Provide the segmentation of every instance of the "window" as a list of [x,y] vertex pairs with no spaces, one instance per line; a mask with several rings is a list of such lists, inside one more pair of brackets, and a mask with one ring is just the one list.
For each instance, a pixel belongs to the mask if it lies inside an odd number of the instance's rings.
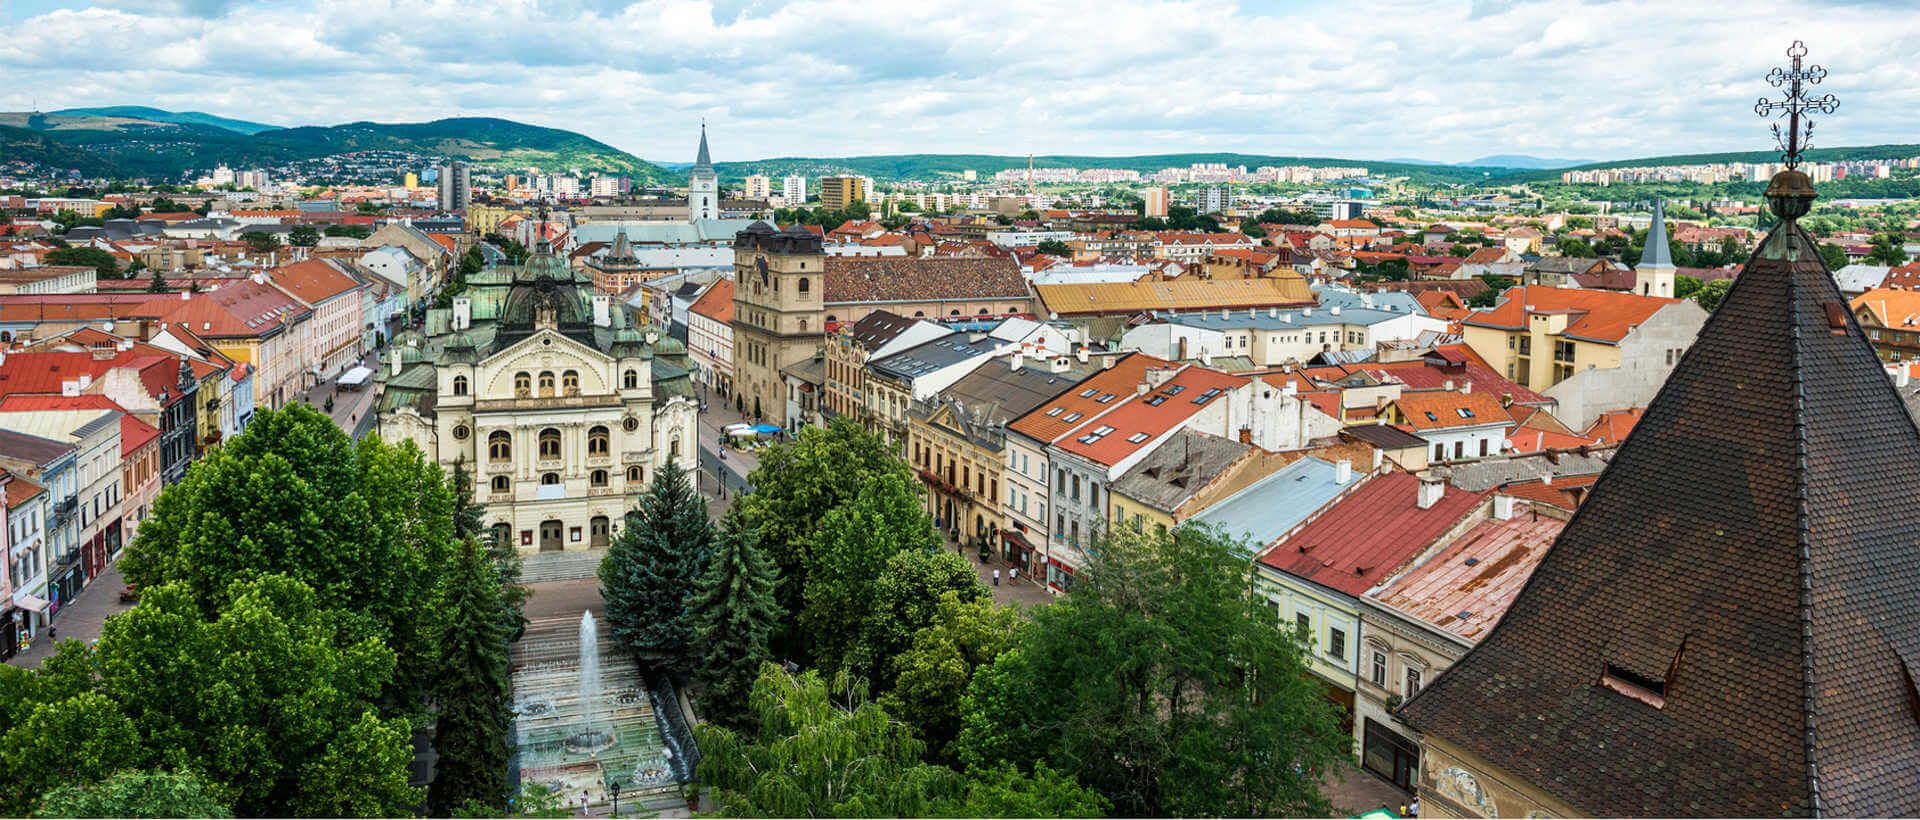
[[1484,457],[1489,456],[1489,439],[1482,438],[1479,442],[1479,456]]
[[1436,443],[1434,446],[1434,450],[1433,461],[1445,461],[1445,447],[1444,443]]
[[1374,649],[1371,653],[1370,676],[1369,678],[1374,685],[1384,688],[1386,684],[1387,668],[1387,655],[1383,652]]
[[1304,642],[1310,639],[1311,633],[1311,625],[1310,616],[1304,613],[1296,613],[1295,620],[1295,629],[1297,638]]
[[1150,436],[1144,432],[1139,432],[1128,437],[1127,442],[1137,444],[1146,441]]
[[638,372],[634,369],[626,369],[623,374],[623,389],[638,389]]
[[510,481],[508,477],[503,475],[498,475],[491,478],[491,491],[495,493],[505,493],[510,491]]
[[541,485],[556,485],[560,484],[560,478],[558,473],[548,472],[541,475]]
[[1063,417],[1062,421],[1071,423],[1077,421],[1083,417],[1083,413],[1075,412],[1074,413],[1070,413]]
[[1327,651],[1327,655],[1332,658],[1344,660],[1346,637],[1344,631],[1338,628],[1330,629]]
[[578,396],[580,391],[579,384],[579,375],[577,371],[571,370],[563,372],[562,379],[562,386],[564,395],[571,396]]
[[539,395],[543,397],[549,397],[553,395],[555,384],[555,378],[553,372],[547,371],[539,374]]
[[511,434],[505,431],[495,431],[489,435],[488,451],[490,462],[503,462],[511,460]]
[[610,454],[610,431],[604,426],[595,426],[588,431],[588,455],[603,457]]
[[452,433],[455,439],[463,441],[469,437],[471,431],[466,425],[462,424],[454,426]]
[[591,472],[590,477],[590,486],[597,488],[603,488],[609,486],[609,472],[603,469],[596,469]]
[[1099,392],[1097,388],[1087,388],[1078,395],[1083,398],[1093,397]]
[[459,375],[452,378],[452,393],[456,396],[464,396],[468,394],[469,384],[468,378],[463,375]]
[[1057,417],[1063,412],[1063,408],[1059,407],[1053,407],[1046,411],[1045,415],[1052,417]]
[[797,291],[801,295],[806,295],[810,293],[810,279],[807,277],[802,277],[798,279]]
[[1422,670],[1417,668],[1409,667],[1406,671],[1405,680],[1406,686],[1406,690],[1403,694],[1405,698],[1411,698],[1419,692],[1422,686]]
[[1454,441],[1454,458],[1459,459],[1464,458],[1464,441]]
[[643,482],[643,468],[637,465],[633,465],[626,468],[626,481],[631,484],[638,484]]
[[538,435],[538,453],[541,460],[561,458],[561,433],[555,428],[545,428]]
[[515,398],[526,398],[530,396],[532,383],[530,374],[523,372],[515,374],[514,380]]

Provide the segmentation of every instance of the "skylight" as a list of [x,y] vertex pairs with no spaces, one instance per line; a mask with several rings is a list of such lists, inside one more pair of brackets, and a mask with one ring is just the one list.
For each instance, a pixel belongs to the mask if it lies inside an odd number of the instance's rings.
[[1113,432],[1114,432],[1115,428],[1107,425],[1102,425],[1093,431],[1093,435],[1100,436],[1104,436]]
[[1467,419],[1474,418],[1474,412],[1465,408],[1456,408],[1456,411],[1462,419]]
[[1429,421],[1433,421],[1437,422],[1437,418],[1436,414],[1431,411],[1425,411],[1424,414]]
[[1149,434],[1144,432],[1138,432],[1128,437],[1127,441],[1136,444],[1144,442],[1149,438]]
[[1052,417],[1057,417],[1063,412],[1063,408],[1059,407],[1053,407],[1046,411],[1045,415]]
[[1087,397],[1091,397],[1095,395],[1099,392],[1096,388],[1088,388],[1080,392],[1079,396],[1084,398]]
[[1082,418],[1083,414],[1078,412],[1074,412],[1065,416],[1062,420],[1066,422],[1073,422]]

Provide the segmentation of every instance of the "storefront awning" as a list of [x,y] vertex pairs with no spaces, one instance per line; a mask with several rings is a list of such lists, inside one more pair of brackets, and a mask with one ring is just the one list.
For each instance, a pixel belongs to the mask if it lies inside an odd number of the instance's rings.
[[45,612],[50,603],[45,599],[27,593],[23,591],[15,592],[12,600],[14,605],[19,608],[34,612]]
[[363,384],[370,378],[373,372],[369,367],[356,365],[341,376],[338,382],[341,386],[355,386]]

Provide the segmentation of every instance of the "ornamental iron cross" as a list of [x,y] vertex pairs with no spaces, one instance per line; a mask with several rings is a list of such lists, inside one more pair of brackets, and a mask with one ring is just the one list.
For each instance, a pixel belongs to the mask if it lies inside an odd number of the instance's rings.
[[1803,59],[1808,52],[1803,42],[1795,40],[1786,53],[1791,60],[1791,69],[1775,68],[1765,77],[1773,87],[1786,89],[1786,98],[1775,102],[1760,97],[1753,110],[1762,117],[1779,117],[1783,112],[1787,120],[1784,131],[1779,121],[1772,124],[1772,130],[1787,168],[1797,168],[1801,152],[1809,148],[1814,122],[1809,118],[1803,119],[1803,115],[1815,111],[1828,115],[1837,109],[1838,100],[1831,94],[1815,98],[1808,97],[1806,86],[1820,83],[1828,73],[1819,65],[1803,67]]

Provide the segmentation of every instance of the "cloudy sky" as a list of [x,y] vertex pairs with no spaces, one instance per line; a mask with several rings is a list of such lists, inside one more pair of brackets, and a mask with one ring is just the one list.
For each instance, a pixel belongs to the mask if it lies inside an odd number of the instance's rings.
[[686,0],[536,2],[532,0],[237,2],[222,0],[0,0],[0,110],[137,103],[286,125],[493,116],[576,130],[655,161],[689,161],[704,117],[717,160],[923,152],[1130,154],[1220,150],[1378,159],[1407,157],[1456,162],[1495,153],[1590,159],[1769,147],[1770,139],[1750,109],[1789,40],[1803,38],[1832,75],[1822,88],[1843,98],[1841,110],[1821,124],[1816,143],[1831,146],[1920,141],[1920,18],[1907,2],[1429,0],[1274,2],[1215,0],[966,0],[962,2]]

